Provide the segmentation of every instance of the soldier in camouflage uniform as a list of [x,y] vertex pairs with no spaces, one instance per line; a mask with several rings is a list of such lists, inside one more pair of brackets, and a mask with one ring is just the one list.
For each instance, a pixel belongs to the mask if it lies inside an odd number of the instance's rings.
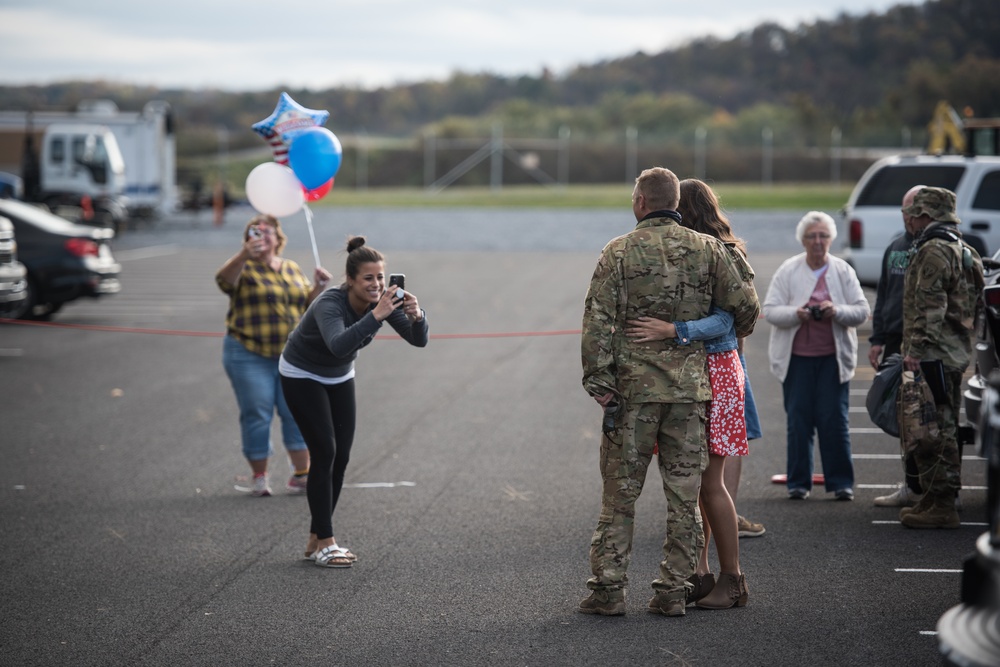
[[983,286],[983,267],[978,253],[962,240],[957,224],[954,193],[944,188],[924,187],[916,193],[910,206],[903,208],[905,223],[915,240],[904,283],[902,352],[906,371],[921,372],[920,361],[941,361],[944,369],[945,398],[936,402],[939,437],[914,441],[906,435],[905,424],[901,424],[901,440],[904,456],[911,455],[915,461],[924,495],[915,507],[901,509],[900,522],[909,528],[957,528],[960,524],[955,503],[961,484],[959,446],[957,442],[957,416],[960,408],[962,376],[971,359],[971,342],[977,306]]
[[738,253],[730,252],[722,242],[680,226],[676,208],[679,198],[678,178],[666,168],[646,169],[637,179],[632,199],[637,224],[634,231],[610,241],[601,253],[586,299],[582,330],[583,386],[612,419],[601,442],[600,465],[603,482],[602,510],[591,544],[590,558],[593,576],[587,583],[593,593],[579,605],[582,613],[613,615],[625,614],[624,597],[632,544],[634,509],[657,443],[659,448],[658,462],[668,505],[667,530],[659,576],[652,585],[656,593],[649,604],[650,611],[676,617],[685,613],[688,579],[695,570],[699,543],[703,538],[697,504],[701,475],[709,460],[705,432],[706,404],[711,398],[704,346],[700,341],[681,346],[670,340],[637,343],[624,336],[625,322],[645,315],[665,321],[695,320],[707,316],[712,303],[734,314],[737,336],[744,337],[753,331],[760,309],[753,283],[753,272]]

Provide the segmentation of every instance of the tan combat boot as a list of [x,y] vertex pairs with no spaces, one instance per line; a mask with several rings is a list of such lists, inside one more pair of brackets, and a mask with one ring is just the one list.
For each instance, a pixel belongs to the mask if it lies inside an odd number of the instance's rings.
[[933,498],[926,493],[921,495],[920,499],[912,506],[900,508],[899,517],[901,521],[908,514],[916,512],[925,512],[933,505]]
[[578,609],[580,613],[612,616],[617,615],[624,615],[626,612],[625,597],[624,590],[610,592],[608,591],[595,591],[587,598],[580,602]]
[[687,600],[683,597],[677,597],[676,594],[670,594],[663,592],[657,592],[650,600],[648,604],[648,612],[672,617],[683,616],[686,614],[686,608]]
[[923,508],[924,503],[920,503],[910,511],[901,515],[900,523],[909,528],[935,528],[956,529],[960,527],[960,519],[953,499],[935,498]]

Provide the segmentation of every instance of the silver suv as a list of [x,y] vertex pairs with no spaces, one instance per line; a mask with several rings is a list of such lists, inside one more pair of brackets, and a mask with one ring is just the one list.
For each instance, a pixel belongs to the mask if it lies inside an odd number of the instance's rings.
[[845,208],[838,232],[839,254],[854,267],[862,284],[874,286],[879,279],[883,254],[891,240],[903,232],[903,223],[900,209],[903,196],[914,185],[941,186],[955,192],[957,213],[962,223],[959,228],[969,242],[985,256],[1000,250],[1000,157],[992,156],[969,157],[920,155],[916,156],[894,156],[879,160],[870,167],[856,185]]
[[0,217],[0,318],[15,318],[20,314],[27,296],[26,268],[17,259],[17,247],[12,223],[5,217]]

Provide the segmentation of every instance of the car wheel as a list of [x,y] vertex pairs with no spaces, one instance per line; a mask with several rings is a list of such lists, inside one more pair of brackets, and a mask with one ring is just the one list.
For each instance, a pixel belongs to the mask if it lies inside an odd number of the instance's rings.
[[12,319],[31,319],[36,303],[37,290],[33,280],[29,278],[26,280],[25,293],[25,297],[19,305],[8,317]]
[[52,316],[61,309],[63,303],[40,302],[36,299],[30,316],[25,315],[23,319],[30,319],[38,321],[46,321],[50,320]]

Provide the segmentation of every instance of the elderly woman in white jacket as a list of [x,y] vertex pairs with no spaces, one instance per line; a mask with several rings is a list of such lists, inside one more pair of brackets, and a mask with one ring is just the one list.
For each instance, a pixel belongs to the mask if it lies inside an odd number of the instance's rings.
[[853,500],[854,475],[848,424],[849,382],[855,372],[858,342],[856,328],[870,316],[870,308],[855,272],[844,260],[828,255],[837,231],[833,219],[825,213],[813,211],[806,214],[796,226],[796,236],[806,251],[785,261],[774,274],[763,305],[764,316],[772,326],[769,344],[770,371],[782,382],[787,422],[787,487],[789,499],[807,499],[812,487],[813,455],[813,435],[817,432],[826,488],[838,500]]

